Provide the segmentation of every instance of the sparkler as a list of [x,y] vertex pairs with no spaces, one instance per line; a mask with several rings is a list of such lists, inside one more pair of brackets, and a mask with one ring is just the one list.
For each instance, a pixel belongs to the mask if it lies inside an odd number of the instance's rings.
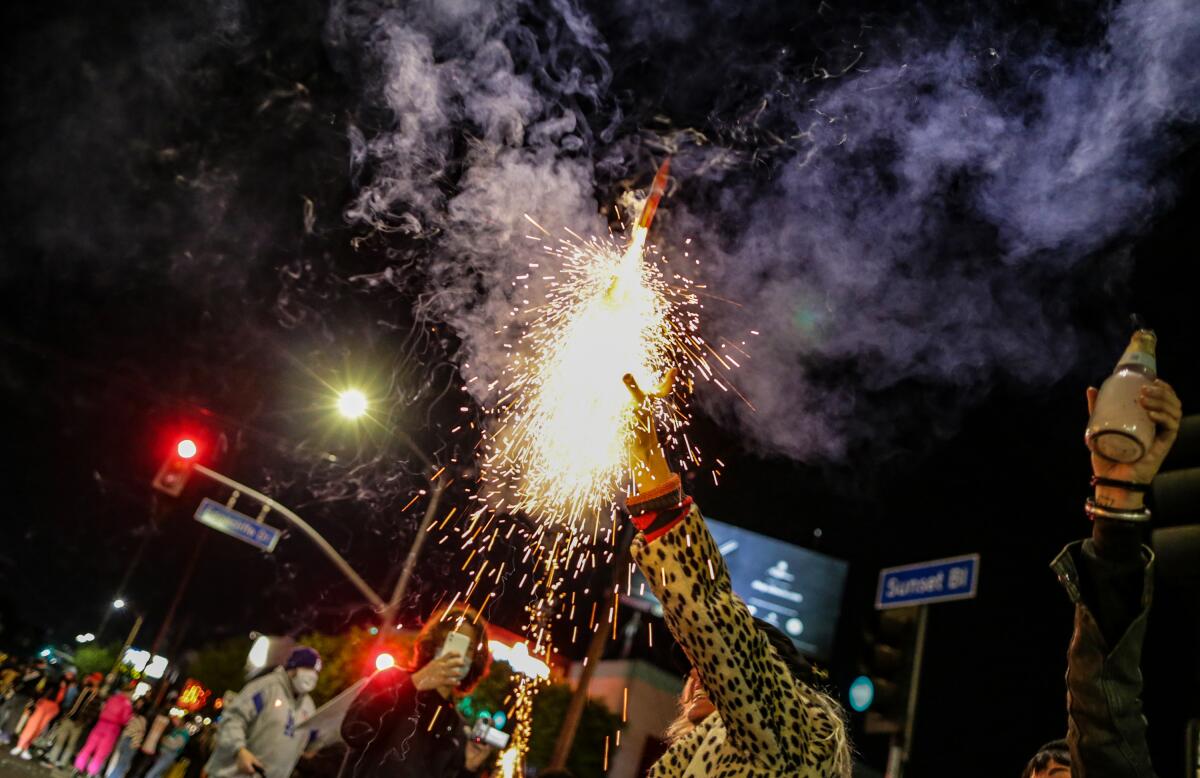
[[[641,386],[652,387],[674,366],[685,365],[685,375],[709,371],[704,355],[707,346],[698,335],[698,298],[690,281],[677,273],[668,274],[668,262],[660,256],[647,261],[647,234],[667,183],[668,162],[663,162],[623,249],[615,239],[564,240],[545,246],[558,262],[544,301],[530,311],[535,321],[521,339],[505,370],[506,389],[495,414],[500,420],[489,444],[483,472],[486,492],[494,507],[523,512],[552,523],[563,523],[573,531],[583,529],[588,518],[598,522],[612,513],[618,493],[628,486],[631,463],[626,460],[626,445],[635,424],[634,406],[621,378],[631,372]],[[655,404],[654,415],[669,439],[688,421],[686,410],[677,395]]]
[[[650,411],[663,436],[664,450],[678,452],[680,469],[701,465],[700,451],[683,433],[690,419],[683,399],[697,378],[714,381],[723,391],[737,390],[719,378],[738,362],[706,342],[698,332],[702,290],[646,240],[667,183],[668,162],[662,163],[626,240],[585,238],[568,231],[571,239],[551,240],[551,234],[527,216],[543,235],[530,237],[543,243],[549,262],[530,262],[530,269],[548,284],[543,300],[528,305],[522,319],[533,321],[511,348],[509,360],[497,383],[499,399],[487,412],[496,421],[484,439],[479,508],[458,532],[469,553],[462,569],[480,560],[469,589],[454,596],[470,602],[490,562],[487,556],[507,514],[524,513],[538,520],[531,529],[518,528],[526,546],[521,565],[532,561],[532,569],[520,577],[519,589],[530,583],[526,633],[534,655],[550,657],[554,619],[576,620],[574,592],[569,596],[561,584],[601,558],[611,562],[614,555],[595,546],[603,526],[609,542],[615,542],[617,496],[630,488],[637,463],[628,461],[627,444],[635,433],[636,409],[621,377],[630,372],[642,387],[653,387],[673,368],[681,375],[680,389],[653,402]],[[509,718],[515,724],[509,748],[502,755],[502,775],[519,773],[530,743],[532,706],[544,680],[520,676]],[[595,602],[583,633],[616,628],[620,586],[616,586],[608,619],[597,622]],[[514,280],[527,289],[529,273]],[[509,519],[507,539],[519,525]],[[491,576],[499,583],[503,564]],[[721,344],[743,353],[734,343]]]

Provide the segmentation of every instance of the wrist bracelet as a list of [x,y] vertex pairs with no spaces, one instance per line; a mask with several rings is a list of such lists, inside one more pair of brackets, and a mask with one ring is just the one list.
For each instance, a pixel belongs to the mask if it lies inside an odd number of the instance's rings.
[[1128,491],[1142,493],[1148,493],[1152,485],[1097,476],[1091,478],[1091,486],[1106,486],[1118,488]]
[[1145,523],[1150,521],[1151,515],[1150,510],[1144,507],[1137,509],[1124,509],[1102,506],[1095,503],[1094,499],[1089,497],[1085,503],[1085,511],[1090,518],[1094,519],[1098,517],[1114,520],[1137,523]]

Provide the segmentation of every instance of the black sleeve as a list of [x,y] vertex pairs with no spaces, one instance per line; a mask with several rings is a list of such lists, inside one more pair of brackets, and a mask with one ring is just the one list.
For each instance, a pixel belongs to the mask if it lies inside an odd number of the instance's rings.
[[1080,556],[1080,592],[1084,602],[1092,613],[1108,647],[1116,646],[1142,610],[1142,600],[1146,561],[1142,556],[1141,529],[1138,525],[1097,518],[1093,525],[1092,538],[1082,544]]
[[1151,557],[1142,551],[1140,527],[1097,519],[1093,528],[1093,537],[1080,543],[1075,556],[1078,565],[1079,599],[1076,605],[1075,626],[1068,654],[1068,740],[1072,756],[1072,775],[1078,778],[1155,778],[1146,738],[1147,722],[1143,714],[1141,661],[1149,608]]
[[341,728],[342,737],[352,750],[365,750],[374,740],[387,737],[397,720],[410,714],[415,706],[416,690],[408,673],[397,668],[391,668],[376,673],[353,701],[348,709]]

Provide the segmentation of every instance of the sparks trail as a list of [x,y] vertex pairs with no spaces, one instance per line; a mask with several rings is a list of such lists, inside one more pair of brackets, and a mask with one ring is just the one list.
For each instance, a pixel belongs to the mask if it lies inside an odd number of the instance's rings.
[[499,382],[499,400],[486,412],[495,419],[485,443],[480,495],[492,509],[519,512],[589,534],[613,514],[620,493],[628,491],[633,463],[626,460],[626,443],[634,433],[634,408],[621,377],[631,372],[641,386],[654,387],[669,370],[680,367],[681,387],[655,405],[652,413],[672,444],[691,420],[684,400],[697,377],[713,381],[725,391],[732,382],[719,380],[735,367],[701,336],[699,288],[683,274],[672,271],[669,260],[646,241],[657,207],[667,187],[669,162],[660,167],[624,247],[615,236],[586,238],[565,229],[570,238],[555,238],[531,216],[525,218],[544,234],[526,236],[541,244],[550,261],[529,263],[529,270],[514,278],[514,289],[526,290],[532,275],[548,284],[542,300],[522,299],[525,317],[533,323],[513,341],[503,343],[509,356]]

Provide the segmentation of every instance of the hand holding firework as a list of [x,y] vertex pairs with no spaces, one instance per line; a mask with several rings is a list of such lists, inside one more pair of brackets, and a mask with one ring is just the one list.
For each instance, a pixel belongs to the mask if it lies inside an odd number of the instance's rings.
[[651,400],[660,400],[670,395],[677,373],[677,368],[671,368],[658,387],[648,396],[640,387],[631,372],[624,375],[623,380],[633,398],[635,409],[635,417],[632,436],[628,439],[627,449],[629,464],[634,476],[637,492],[643,492],[661,484],[671,476],[671,470],[666,460],[658,435],[651,404]]

